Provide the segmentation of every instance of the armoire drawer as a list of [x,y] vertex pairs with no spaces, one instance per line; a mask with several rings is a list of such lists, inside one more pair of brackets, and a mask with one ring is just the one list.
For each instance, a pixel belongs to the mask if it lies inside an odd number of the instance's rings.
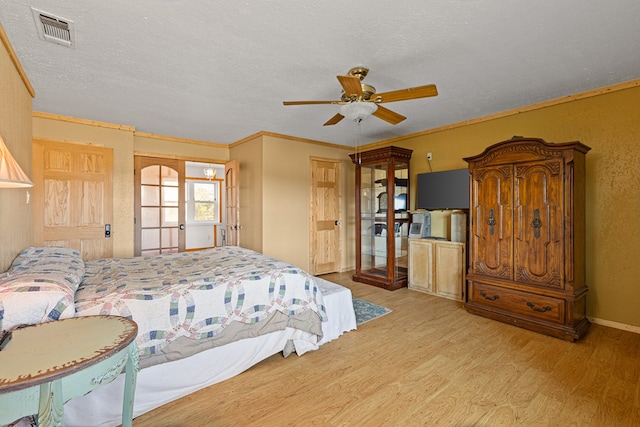
[[477,282],[470,282],[469,302],[485,306],[494,309],[528,317],[534,317],[543,320],[560,324],[564,324],[565,314],[565,300],[491,285]]

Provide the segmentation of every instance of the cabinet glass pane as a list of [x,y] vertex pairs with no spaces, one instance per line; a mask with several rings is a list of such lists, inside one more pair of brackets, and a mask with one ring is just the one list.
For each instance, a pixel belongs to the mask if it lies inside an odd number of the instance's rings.
[[387,171],[386,164],[362,165],[361,172],[361,187],[360,191],[361,199],[361,266],[362,272],[374,276],[387,277],[387,239],[389,231],[386,222],[387,211],[389,207]]
[[396,223],[395,244],[395,277],[398,278],[407,276],[408,268],[408,222]]
[[408,162],[396,161],[394,164],[394,215],[395,219],[394,230],[394,250],[395,248],[394,276],[395,280],[407,276],[408,270],[408,235],[409,227],[407,210],[409,209],[408,202],[408,194],[409,166]]
[[397,162],[395,165],[395,182],[394,180],[395,187],[394,191],[395,195],[394,200],[394,209],[396,213],[405,212],[409,209],[408,202],[408,182],[409,178],[408,173],[409,171],[407,162]]
[[373,189],[373,179],[372,170],[369,168],[362,168],[361,189],[360,194],[361,212],[362,216],[369,216],[376,212],[378,207],[377,204],[377,199],[375,193]]

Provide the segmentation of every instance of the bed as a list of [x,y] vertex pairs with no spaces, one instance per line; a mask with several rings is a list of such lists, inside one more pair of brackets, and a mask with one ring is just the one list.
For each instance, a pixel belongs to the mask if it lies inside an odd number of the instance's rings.
[[[284,356],[316,350],[323,344],[356,327],[350,290],[309,274],[290,264],[240,247],[225,247],[201,251],[132,258],[117,258],[83,261],[78,251],[66,248],[34,247],[20,253],[8,271],[0,275],[0,329],[6,329],[69,317],[111,314],[132,318],[138,325],[137,343],[140,362],[134,406],[134,417],[200,389],[232,377],[270,356],[282,352]],[[65,426],[86,426],[89,419],[94,426],[111,426],[120,424],[124,375],[114,381],[65,404]]]

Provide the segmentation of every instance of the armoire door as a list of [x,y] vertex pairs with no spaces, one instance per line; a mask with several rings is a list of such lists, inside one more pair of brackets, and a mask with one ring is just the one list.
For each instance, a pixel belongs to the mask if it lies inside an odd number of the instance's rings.
[[545,162],[538,162],[534,164],[519,164],[515,165],[514,196],[514,252],[515,280],[522,282],[556,287],[560,287],[562,282],[562,266],[563,218],[562,199],[563,195],[562,186],[562,160],[552,160]]
[[472,174],[471,231],[475,236],[471,240],[473,259],[470,260],[472,268],[475,274],[490,276],[506,279],[512,279],[513,251],[512,233],[513,229],[512,218],[513,214],[512,209],[512,166],[502,166],[493,168],[475,169]]
[[185,173],[183,160],[135,156],[135,239],[134,252],[135,256],[181,252],[185,251]]

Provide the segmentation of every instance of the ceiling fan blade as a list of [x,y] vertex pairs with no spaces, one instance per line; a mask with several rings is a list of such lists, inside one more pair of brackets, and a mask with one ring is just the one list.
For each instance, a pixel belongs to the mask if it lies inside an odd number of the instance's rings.
[[397,124],[406,119],[406,117],[392,111],[378,104],[378,108],[373,114],[373,115],[393,125]]
[[341,76],[337,76],[339,81],[342,86],[345,93],[347,95],[351,98],[352,95],[355,95],[358,99],[362,98],[363,94],[361,82],[359,77],[355,76]]
[[302,105],[321,104],[337,104],[344,103],[343,101],[335,100],[333,101],[283,101],[283,105]]
[[439,95],[438,94],[435,84],[416,87],[404,89],[388,92],[376,94],[372,97],[376,102],[392,102],[416,99],[435,96]]
[[344,117],[342,114],[338,113],[337,114],[327,121],[323,126],[334,125],[341,121]]

